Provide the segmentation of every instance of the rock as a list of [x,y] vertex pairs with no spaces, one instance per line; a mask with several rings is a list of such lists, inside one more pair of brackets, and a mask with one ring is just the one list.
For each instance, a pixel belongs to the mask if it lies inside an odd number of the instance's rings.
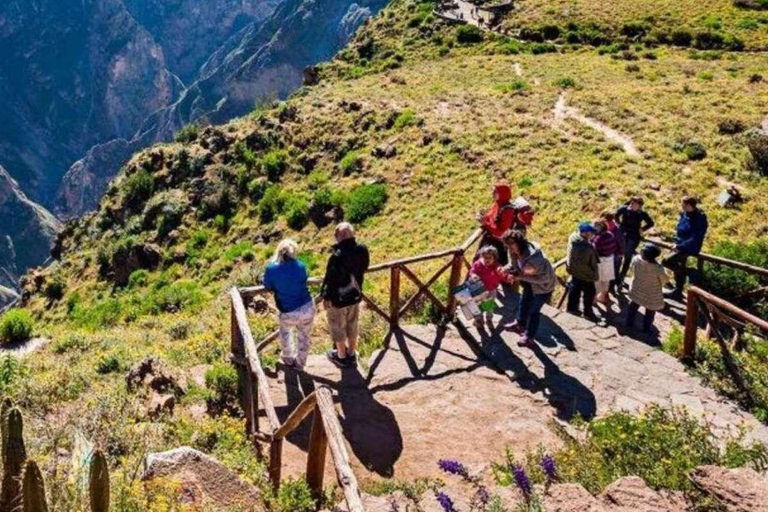
[[265,509],[258,489],[242,480],[215,459],[203,453],[188,447],[181,447],[165,452],[149,454],[145,461],[144,481],[149,482],[160,479],[172,482],[182,482],[178,489],[180,499],[187,503],[198,504],[202,509],[223,510],[239,509],[257,512],[264,512]]
[[397,147],[390,143],[386,143],[376,147],[371,151],[371,155],[377,158],[390,158],[394,157],[397,153]]
[[183,390],[176,378],[161,360],[150,357],[143,360],[132,366],[126,375],[126,383],[129,391],[135,392],[145,388],[160,394],[172,394],[178,396],[183,395]]
[[149,417],[154,419],[166,414],[172,414],[176,404],[174,394],[163,394],[153,391],[147,406],[147,413]]
[[544,507],[548,512],[601,512],[605,510],[598,500],[587,491],[584,487],[579,484],[556,484],[551,486],[548,493],[542,494]]
[[319,73],[319,66],[309,66],[303,69],[302,75],[303,81],[303,85],[308,86],[313,86],[318,84],[320,80]]
[[144,243],[127,248],[120,248],[114,253],[108,273],[112,273],[112,279],[115,284],[119,286],[124,286],[128,284],[128,280],[132,272],[141,269],[154,270],[159,264],[162,259],[161,249],[157,245]]
[[732,207],[743,202],[744,200],[739,190],[735,187],[731,187],[727,189],[720,192],[716,200],[717,204],[722,207]]
[[698,467],[692,471],[690,477],[696,487],[715,498],[730,511],[739,512],[768,512],[768,481],[753,470],[746,468],[728,469],[709,465]]
[[193,383],[200,388],[205,388],[206,384],[205,375],[212,365],[204,364],[193,366],[189,371],[189,380]]
[[260,314],[265,313],[269,311],[269,302],[262,297],[254,297],[248,304],[248,308],[256,314]]
[[608,510],[616,510],[638,512],[676,512],[685,510],[674,505],[652,489],[640,477],[630,476],[618,479],[605,489],[599,498]]

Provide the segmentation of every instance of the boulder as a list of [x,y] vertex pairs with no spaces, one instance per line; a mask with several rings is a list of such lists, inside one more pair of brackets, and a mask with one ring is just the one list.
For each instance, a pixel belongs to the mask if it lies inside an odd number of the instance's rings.
[[632,512],[682,512],[686,509],[668,500],[649,487],[641,477],[629,476],[620,478],[607,487],[599,497],[605,507],[609,510]]
[[737,512],[768,512],[768,480],[751,469],[745,468],[729,469],[711,465],[698,467],[692,471],[690,477],[695,486],[713,497],[730,511]]
[[153,391],[150,397],[147,407],[147,415],[151,418],[155,419],[166,414],[172,414],[176,403],[175,398],[173,394],[163,394]]
[[556,484],[551,486],[546,494],[545,492],[542,497],[545,510],[549,512],[602,512],[607,509],[580,484]]
[[150,482],[159,479],[180,483],[178,490],[180,502],[196,505],[195,509],[228,510],[234,509],[264,512],[265,508],[258,489],[242,480],[215,459],[189,447],[181,447],[165,452],[148,454],[145,463],[144,482]]
[[303,85],[307,86],[311,86],[319,84],[319,68],[316,66],[308,66],[303,70],[302,75],[303,81]]
[[153,270],[158,266],[162,259],[161,249],[157,245],[151,244],[140,244],[132,247],[119,249],[114,253],[111,266],[113,281],[117,286],[124,286],[128,284],[128,280],[132,272],[136,270],[143,269]]
[[379,158],[384,158],[388,159],[394,157],[397,153],[397,149],[395,145],[391,143],[385,143],[374,148],[371,152],[372,156]]
[[735,206],[743,202],[744,199],[737,187],[731,187],[727,189],[720,192],[716,200],[717,204],[722,207],[726,208]]
[[134,392],[139,391],[143,388],[161,394],[171,394],[177,396],[183,395],[183,389],[179,384],[177,379],[161,360],[151,357],[143,360],[133,365],[126,374],[126,382],[128,390]]

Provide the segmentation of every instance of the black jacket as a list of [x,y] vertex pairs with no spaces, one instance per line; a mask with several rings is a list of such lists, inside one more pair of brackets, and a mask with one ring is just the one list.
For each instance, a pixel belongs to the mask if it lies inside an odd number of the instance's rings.
[[324,300],[328,300],[337,308],[344,307],[356,304],[359,300],[347,303],[340,300],[338,292],[340,288],[347,286],[350,282],[350,275],[354,275],[359,287],[362,289],[365,273],[369,266],[369,252],[366,245],[358,244],[354,238],[341,241],[332,247],[333,251],[328,261],[325,275],[321,290],[321,295]]
[[641,232],[652,228],[655,224],[649,214],[645,210],[634,211],[627,205],[623,205],[615,213],[616,220],[622,232],[626,238],[639,240],[641,236]]

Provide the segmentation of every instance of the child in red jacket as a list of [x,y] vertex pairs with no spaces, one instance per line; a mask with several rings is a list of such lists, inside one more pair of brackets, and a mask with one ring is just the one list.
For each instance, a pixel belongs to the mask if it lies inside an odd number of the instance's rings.
[[[482,246],[479,252],[480,257],[472,264],[469,274],[469,279],[481,281],[487,293],[486,301],[495,299],[497,290],[500,284],[510,282],[510,278],[508,274],[503,271],[503,268],[499,261],[499,253],[495,247],[489,245]],[[486,312],[486,318],[489,322],[492,316],[492,312]],[[475,320],[476,324],[481,322],[482,318],[476,315]]]

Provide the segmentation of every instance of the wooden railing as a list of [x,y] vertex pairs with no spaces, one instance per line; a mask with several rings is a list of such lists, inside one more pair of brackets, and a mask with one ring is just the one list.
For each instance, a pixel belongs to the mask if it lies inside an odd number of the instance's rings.
[[[338,483],[343,491],[349,512],[364,512],[358,483],[351,468],[340,425],[333,403],[331,391],[326,386],[321,386],[303,400],[284,422],[280,422],[273,402],[269,393],[268,382],[259,358],[259,352],[251,332],[242,295],[236,287],[230,291],[231,303],[231,358],[238,371],[240,399],[246,422],[246,434],[252,441],[257,458],[262,456],[259,442],[269,443],[269,477],[274,489],[279,489],[281,480],[283,440],[313,412],[305,479],[313,493],[319,498],[323,490],[324,471],[326,458],[326,449],[330,451]],[[258,415],[261,403],[269,425],[266,433],[259,430]]]

